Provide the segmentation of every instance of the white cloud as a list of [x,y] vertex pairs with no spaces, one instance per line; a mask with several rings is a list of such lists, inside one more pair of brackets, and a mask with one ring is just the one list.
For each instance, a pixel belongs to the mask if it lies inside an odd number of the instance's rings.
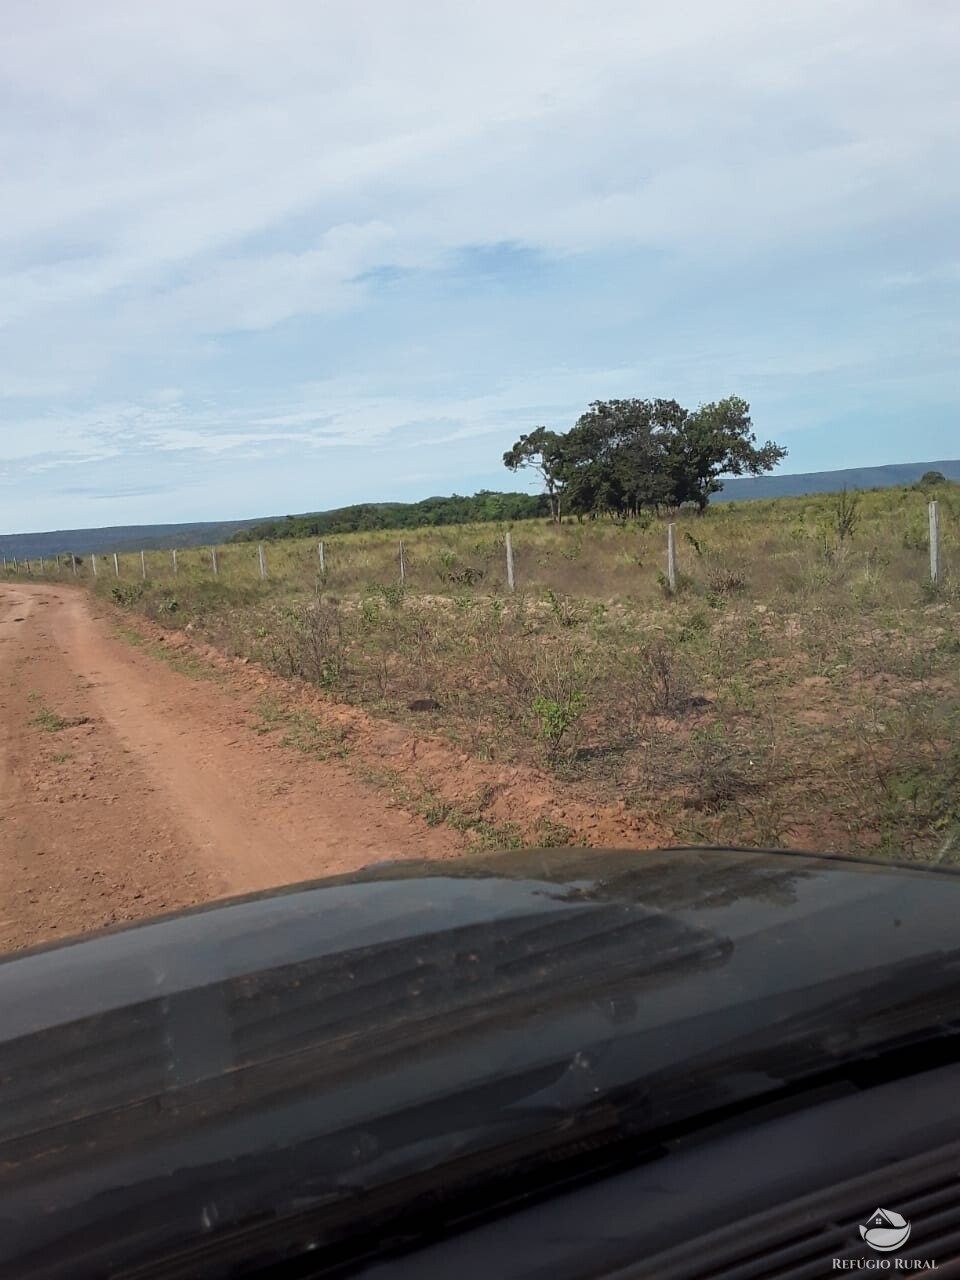
[[[896,345],[865,330],[818,341],[819,316],[809,316],[810,341],[776,347],[761,316],[756,341],[719,330],[709,352],[690,340],[699,314],[797,264],[873,255],[862,288],[895,290],[953,278],[931,231],[951,226],[960,191],[955,154],[960,104],[954,57],[960,40],[960,8],[930,0],[808,0],[802,5],[769,5],[756,0],[680,0],[666,7],[629,0],[421,1],[349,0],[169,0],[161,6],[113,0],[6,0],[0,58],[0,394],[0,441],[7,461],[108,458],[135,449],[169,457],[354,442],[468,440],[622,385],[670,369],[692,385],[707,367],[721,380],[743,369],[761,382],[807,369],[869,368]],[[373,310],[388,293],[380,267],[442,276],[463,249],[509,243],[559,261],[585,254],[643,255],[668,267],[628,300],[613,293],[565,319],[588,340],[617,312],[619,345],[606,370],[592,357],[545,372],[542,351],[502,373],[472,354],[484,335],[465,331],[464,352],[454,369],[443,308],[393,319],[394,362],[386,379],[377,337],[335,347],[337,322]],[[273,337],[286,323],[316,317],[328,326],[294,358]],[[312,366],[345,374],[308,387]],[[544,327],[557,321],[546,295],[538,313]],[[622,360],[632,328],[635,356]]]
[[[949,41],[958,34],[958,13],[939,6],[815,1],[793,7],[699,0],[663,8],[619,2],[461,5],[424,0],[414,10],[385,1],[361,6],[291,2],[270,6],[214,0],[141,7],[94,0],[82,6],[47,3],[12,6],[0,60],[6,91],[0,145],[7,185],[1,219],[9,265],[0,287],[5,318],[133,288],[144,305],[192,328],[267,327],[290,315],[344,302],[353,273],[379,263],[429,261],[457,245],[511,240],[563,253],[622,244],[651,244],[698,252],[808,236],[888,216],[924,192],[940,200],[959,185],[935,159],[952,153],[958,120]],[[295,219],[314,229],[307,247],[265,251],[247,242]]]
[[926,269],[898,271],[885,274],[881,277],[880,284],[890,288],[906,288],[933,283],[950,283],[960,280],[960,261],[950,261],[936,264]]

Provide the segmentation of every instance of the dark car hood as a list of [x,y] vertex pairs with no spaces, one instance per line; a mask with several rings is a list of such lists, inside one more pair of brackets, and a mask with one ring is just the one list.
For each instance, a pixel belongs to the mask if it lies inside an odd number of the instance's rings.
[[361,1224],[408,1207],[413,1197],[453,1195],[511,1171],[535,1181],[545,1167],[627,1145],[637,1157],[680,1129],[840,1075],[869,1055],[954,1034],[960,1010],[960,879],[951,873],[778,853],[729,850],[617,851],[523,851],[453,863],[387,864],[353,875],[231,902],[13,957],[0,963],[0,1261],[17,1263],[19,1274],[53,1277],[103,1273],[159,1258],[157,1275],[204,1274],[162,1260],[202,1245],[213,1275],[235,1270],[238,1260],[334,1246],[348,1254]]

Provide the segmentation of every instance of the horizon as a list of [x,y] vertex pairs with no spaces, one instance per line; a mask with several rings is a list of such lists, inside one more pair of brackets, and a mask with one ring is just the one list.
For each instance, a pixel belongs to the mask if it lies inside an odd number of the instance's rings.
[[0,147],[8,184],[0,217],[0,485],[3,527],[19,533],[238,520],[237,510],[316,512],[370,501],[407,502],[458,491],[533,491],[507,475],[499,459],[520,434],[539,424],[564,431],[597,398],[665,395],[690,406],[736,393],[750,402],[756,434],[790,450],[776,476],[899,464],[907,438],[914,456],[949,459],[957,439],[956,296],[960,265],[955,239],[960,176],[953,161],[960,92],[952,66],[960,32],[960,10],[930,4],[888,8],[814,0],[800,9],[760,9],[748,0],[687,0],[665,12],[618,1],[511,6],[495,0],[476,13],[436,0],[407,12],[380,0],[363,9],[286,0],[266,11],[249,0],[173,0],[161,9],[123,7],[118,0],[11,0],[0,58]]
[[[189,526],[234,524],[244,526],[290,518],[296,519],[327,514],[356,507],[367,506],[413,505],[434,500],[444,500],[453,496],[468,497],[484,491],[496,494],[543,494],[543,487],[532,477],[528,486],[505,489],[475,490],[470,494],[432,493],[408,500],[374,498],[339,504],[334,507],[278,511],[251,516],[234,514],[176,521],[164,520],[88,526],[66,526],[51,528],[0,530],[0,541],[37,536],[78,533],[94,533],[133,530],[140,528],[151,531],[174,530]],[[724,482],[748,485],[753,482],[809,476],[841,475],[850,472],[894,468],[920,469],[944,466],[960,468],[960,457],[953,459],[942,458],[924,461],[881,464],[879,468],[869,464],[826,471],[806,472],[788,472],[778,468],[759,476],[725,476]],[[712,496],[710,505],[722,504],[725,500],[722,490]],[[960,479],[946,476],[948,483],[960,484]],[[903,482],[898,481],[882,487],[900,487]]]

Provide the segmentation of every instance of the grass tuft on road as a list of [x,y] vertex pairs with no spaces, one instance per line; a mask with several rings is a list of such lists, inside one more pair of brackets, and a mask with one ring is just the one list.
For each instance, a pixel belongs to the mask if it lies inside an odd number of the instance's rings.
[[31,724],[42,732],[57,733],[69,728],[89,723],[89,717],[85,716],[69,717],[63,717],[41,702],[39,711],[31,718]]

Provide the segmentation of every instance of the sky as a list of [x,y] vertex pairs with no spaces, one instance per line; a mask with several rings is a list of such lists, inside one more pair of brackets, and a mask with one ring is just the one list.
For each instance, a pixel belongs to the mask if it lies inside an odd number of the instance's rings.
[[536,486],[502,468],[502,452],[536,424],[565,431],[596,398],[670,396],[691,407],[734,393],[749,400],[758,437],[788,446],[788,472],[960,457],[960,237],[960,6],[953,0],[671,0],[187,0],[4,0],[0,41],[0,532],[285,514],[368,500],[412,500],[436,494]]

